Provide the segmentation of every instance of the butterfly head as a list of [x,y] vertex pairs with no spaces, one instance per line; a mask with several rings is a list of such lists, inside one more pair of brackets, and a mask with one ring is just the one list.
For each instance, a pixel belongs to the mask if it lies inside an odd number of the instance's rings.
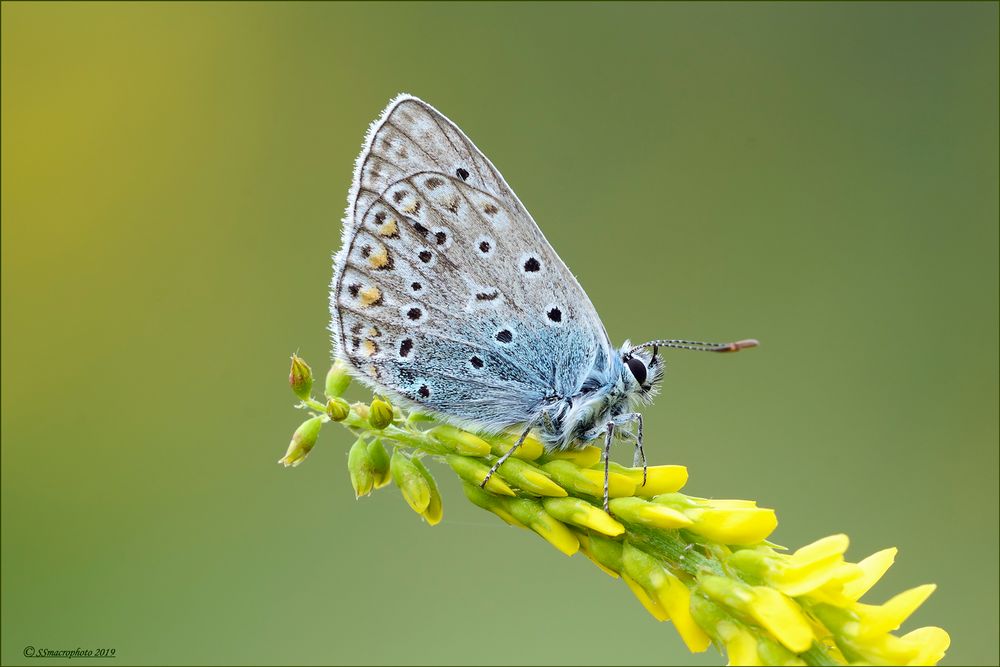
[[640,400],[649,400],[654,396],[664,370],[664,361],[656,348],[633,348],[630,342],[626,341],[620,351],[620,357],[622,364],[622,380],[629,394]]

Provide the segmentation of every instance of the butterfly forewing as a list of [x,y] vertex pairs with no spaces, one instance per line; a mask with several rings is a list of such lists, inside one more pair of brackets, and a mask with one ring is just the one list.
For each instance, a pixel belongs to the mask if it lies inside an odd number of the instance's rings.
[[342,249],[337,255],[331,301],[336,351],[375,389],[398,395],[450,417],[497,429],[531,421],[544,401],[577,390],[589,370],[609,346],[604,328],[585,293],[554,251],[497,170],[459,129],[426,103],[406,95],[393,101],[370,131],[356,167],[355,182],[349,198]]

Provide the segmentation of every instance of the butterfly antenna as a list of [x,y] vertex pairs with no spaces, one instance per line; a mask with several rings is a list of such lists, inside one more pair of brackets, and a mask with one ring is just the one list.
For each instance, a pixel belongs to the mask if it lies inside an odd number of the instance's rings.
[[726,343],[718,343],[672,339],[660,339],[643,343],[628,350],[630,354],[638,350],[650,347],[654,348],[654,357],[658,347],[681,349],[710,352],[736,352],[741,350],[758,346],[759,342],[755,339],[747,339]]

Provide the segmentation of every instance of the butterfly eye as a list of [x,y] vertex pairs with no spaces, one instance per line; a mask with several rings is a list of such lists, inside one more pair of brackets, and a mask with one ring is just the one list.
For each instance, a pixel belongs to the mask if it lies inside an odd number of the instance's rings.
[[629,369],[639,385],[643,385],[647,377],[647,370],[645,365],[639,358],[631,357],[626,360]]

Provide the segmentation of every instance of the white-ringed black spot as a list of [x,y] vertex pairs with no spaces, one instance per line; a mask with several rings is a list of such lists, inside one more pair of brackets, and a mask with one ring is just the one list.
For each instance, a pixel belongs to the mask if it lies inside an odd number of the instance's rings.
[[358,284],[350,284],[348,287],[348,292],[352,298],[357,298],[359,294],[360,288],[361,286]]
[[427,250],[422,250],[418,255],[419,259],[426,264],[432,260],[433,256],[431,252]]
[[414,230],[418,233],[423,237],[426,237],[429,231],[425,226],[418,222],[414,222],[413,225]]
[[458,177],[465,181],[469,178],[469,172],[465,169],[460,167],[455,172]]
[[407,338],[400,341],[399,352],[400,357],[404,358],[408,356],[413,348],[413,343],[412,339]]
[[501,329],[495,336],[497,341],[504,344],[510,344],[513,340],[513,333],[508,329]]
[[474,246],[477,251],[477,255],[483,258],[489,258],[493,256],[497,249],[497,245],[495,241],[492,237],[485,235],[481,235],[475,239]]
[[447,240],[447,236],[446,232],[442,231],[436,231],[435,234],[435,238],[438,245],[443,245]]
[[419,320],[422,316],[422,310],[417,307],[410,307],[406,313],[407,318],[413,321]]
[[431,393],[427,385],[421,385],[418,390],[418,394],[423,398],[429,398]]
[[422,284],[419,282],[413,281],[410,286],[412,291],[415,292],[420,292],[423,288]]
[[538,272],[541,267],[540,263],[537,258],[533,257],[529,257],[524,263],[523,268],[525,272]]
[[561,310],[557,307],[553,307],[548,310],[546,314],[548,319],[554,323],[558,323],[562,321],[562,314]]
[[483,368],[484,364],[483,360],[479,357],[474,355],[470,359],[470,363],[474,368],[479,369]]

